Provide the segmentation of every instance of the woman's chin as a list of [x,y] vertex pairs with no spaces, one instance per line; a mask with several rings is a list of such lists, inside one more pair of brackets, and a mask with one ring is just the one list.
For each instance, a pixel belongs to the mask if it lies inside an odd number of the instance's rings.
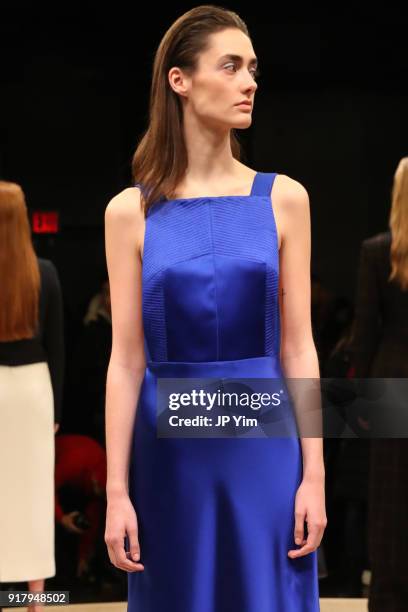
[[249,115],[248,117],[244,117],[239,121],[235,121],[233,125],[231,126],[235,129],[244,129],[250,126],[252,122],[252,117]]

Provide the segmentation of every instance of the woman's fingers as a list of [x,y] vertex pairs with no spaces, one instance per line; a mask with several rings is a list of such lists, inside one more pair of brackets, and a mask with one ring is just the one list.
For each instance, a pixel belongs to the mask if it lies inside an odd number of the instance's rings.
[[323,536],[324,530],[324,526],[322,526],[317,524],[313,525],[309,526],[308,524],[308,535],[307,540],[303,540],[301,548],[299,549],[290,550],[288,554],[291,558],[295,558],[300,557],[306,555],[315,550],[319,546]]
[[135,561],[140,561],[140,548],[138,538],[138,532],[137,528],[132,528],[127,531],[129,543],[130,558]]
[[144,565],[138,561],[134,561],[128,558],[131,554],[125,551],[124,542],[124,538],[116,537],[110,539],[106,542],[108,550],[109,557],[113,565],[122,570],[132,572],[137,571],[141,571],[144,569]]
[[295,524],[294,535],[295,543],[297,544],[301,544],[304,540],[304,530],[305,514],[304,512],[296,511],[295,514]]
[[130,553],[126,551],[122,540],[122,546],[117,546],[119,547],[114,548],[114,553],[117,564],[117,567],[126,571],[134,572],[135,571],[142,571],[144,568],[143,564],[138,561],[134,561],[128,558],[128,554],[130,557]]

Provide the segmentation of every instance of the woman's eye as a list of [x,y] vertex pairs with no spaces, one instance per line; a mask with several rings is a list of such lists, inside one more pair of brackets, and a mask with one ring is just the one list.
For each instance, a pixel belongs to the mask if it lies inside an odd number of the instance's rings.
[[[258,78],[260,76],[260,72],[259,68],[257,68],[250,71],[254,79]],[[228,69],[231,68],[236,68],[234,64],[228,64],[223,67]]]

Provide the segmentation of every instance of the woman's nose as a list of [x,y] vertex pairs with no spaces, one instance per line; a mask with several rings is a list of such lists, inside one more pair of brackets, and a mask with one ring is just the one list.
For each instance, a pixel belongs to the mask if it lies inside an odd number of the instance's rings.
[[258,85],[256,81],[254,81],[253,76],[250,74],[249,74],[245,81],[246,86],[247,90],[252,91],[256,91]]

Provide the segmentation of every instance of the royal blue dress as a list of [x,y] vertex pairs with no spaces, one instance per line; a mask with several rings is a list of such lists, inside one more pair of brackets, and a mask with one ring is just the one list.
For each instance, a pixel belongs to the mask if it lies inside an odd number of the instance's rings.
[[199,197],[156,201],[146,219],[143,261],[142,289],[146,360],[146,368],[136,413],[129,465],[129,494],[138,518],[140,549],[144,572],[128,572],[128,612],[319,612],[317,551],[295,559],[288,557],[288,550],[300,548],[294,542],[294,500],[302,475],[301,445],[298,436],[251,438],[246,436],[178,438],[157,436],[157,392],[159,379],[269,377],[280,377],[279,261],[278,238],[271,200],[271,190],[276,173],[257,172],[250,195]]

